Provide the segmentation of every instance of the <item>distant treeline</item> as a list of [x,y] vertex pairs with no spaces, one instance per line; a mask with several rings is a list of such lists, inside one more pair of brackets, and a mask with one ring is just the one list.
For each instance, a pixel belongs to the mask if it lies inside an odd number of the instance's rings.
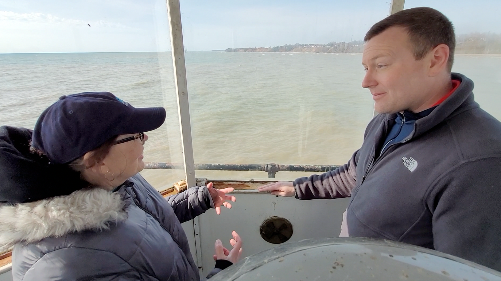
[[[293,45],[287,45],[271,47],[237,48],[229,48],[224,51],[229,52],[297,52],[320,53],[359,53],[363,52],[363,41],[352,41],[350,42],[332,42],[325,44],[301,44],[297,43]],[[470,33],[472,34],[458,35],[456,38],[456,53],[463,54],[501,54],[501,34],[485,33]]]

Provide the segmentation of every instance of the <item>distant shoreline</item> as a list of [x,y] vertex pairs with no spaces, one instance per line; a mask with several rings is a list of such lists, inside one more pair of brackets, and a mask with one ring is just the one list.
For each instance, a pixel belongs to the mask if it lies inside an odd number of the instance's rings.
[[[362,53],[364,44],[365,42],[361,40],[346,42],[332,42],[325,44],[302,44],[298,43],[294,44],[287,44],[279,46],[269,47],[258,47],[236,48],[228,48],[223,51],[228,52],[248,52],[271,53],[288,53],[292,52],[299,53]],[[455,54],[501,54],[501,34],[485,33],[469,33],[471,34],[456,35],[456,43]]]
[[[249,53],[270,54],[322,54],[337,55],[341,54],[352,55],[363,54],[363,52],[354,52],[338,53],[334,53],[312,52],[296,52],[298,51],[290,52],[276,52],[266,51],[244,52],[229,52],[218,50],[213,50],[210,52],[215,52],[236,53]],[[456,52],[454,56],[492,56],[501,57],[501,52],[497,53],[460,53]],[[196,52],[198,51],[194,51],[192,52]],[[202,52],[204,51],[199,51]]]
[[[71,52],[49,53],[45,52],[37,53],[0,53],[0,56],[21,55],[83,55],[109,54],[128,54],[163,53],[170,55],[171,51],[161,51],[159,52],[89,52],[81,53]],[[240,53],[249,53],[272,54],[322,54],[337,55],[341,54],[352,55],[362,54],[362,52],[333,53],[311,52],[298,52],[294,51],[288,52],[271,52],[263,51],[261,52],[237,52]],[[461,53],[456,52],[455,55],[468,56],[492,56],[496,57],[501,56],[501,52],[499,53]],[[209,52],[214,52],[229,53],[223,50],[206,50],[204,51],[186,51],[186,53]]]

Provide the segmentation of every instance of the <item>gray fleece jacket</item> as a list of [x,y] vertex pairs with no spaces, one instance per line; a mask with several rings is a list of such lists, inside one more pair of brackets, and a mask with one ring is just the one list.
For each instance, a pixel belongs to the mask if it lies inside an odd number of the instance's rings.
[[355,153],[348,163],[336,170],[320,175],[297,179],[294,183],[298,199],[352,197],[347,212],[347,223],[350,237],[370,237],[394,240],[433,249],[460,257],[501,271],[501,123],[478,106],[473,97],[473,82],[462,74],[453,73],[451,78],[462,82],[455,92],[428,115],[416,121],[410,136],[392,145],[375,159],[375,151],[381,148],[397,114],[379,114],[367,126],[362,147]]
[[0,245],[14,245],[12,274],[15,280],[196,280],[200,280],[198,269],[191,255],[187,239],[180,223],[189,220],[213,207],[212,200],[206,187],[195,187],[177,195],[165,199],[138,174],[125,182],[115,193],[96,188],[79,190],[65,196],[60,196],[28,203],[0,206]]

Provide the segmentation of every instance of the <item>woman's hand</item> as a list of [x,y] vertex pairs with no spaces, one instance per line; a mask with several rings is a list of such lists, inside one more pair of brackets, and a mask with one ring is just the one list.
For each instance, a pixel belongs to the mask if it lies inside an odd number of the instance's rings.
[[226,194],[231,192],[235,189],[233,188],[215,189],[212,182],[211,182],[206,185],[211,196],[216,212],[219,215],[221,212],[221,208],[219,207],[223,206],[229,209],[232,207],[231,203],[225,201],[231,201],[236,202],[236,197],[232,196]]
[[222,244],[222,242],[218,239],[215,243],[215,255],[213,256],[214,260],[226,260],[232,262],[233,264],[239,261],[241,255],[243,250],[242,247],[242,241],[239,235],[234,230],[232,233],[233,239],[230,240],[230,243],[233,248],[230,250],[226,249]]

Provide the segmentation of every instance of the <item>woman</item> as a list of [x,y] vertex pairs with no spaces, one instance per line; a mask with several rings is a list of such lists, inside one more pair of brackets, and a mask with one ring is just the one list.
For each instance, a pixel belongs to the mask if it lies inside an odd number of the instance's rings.
[[[149,139],[145,132],[159,128],[165,120],[165,110],[161,108],[135,108],[110,93],[83,93],[62,97],[41,114],[32,133],[24,128],[0,127],[0,194],[0,245],[10,246],[15,245],[13,252],[13,280],[200,280],[197,267],[191,255],[186,236],[180,223],[191,219],[214,207],[219,214],[221,205],[231,209],[231,204],[227,200],[235,201],[235,197],[225,195],[233,189],[215,190],[210,183],[207,187],[193,187],[166,200],[138,173],[144,168],[143,155],[143,145]],[[234,231],[231,251],[224,248],[219,240],[215,242],[216,254],[216,268],[211,272],[210,276],[237,261],[242,251],[240,237]],[[28,146],[32,136],[31,151]]]

